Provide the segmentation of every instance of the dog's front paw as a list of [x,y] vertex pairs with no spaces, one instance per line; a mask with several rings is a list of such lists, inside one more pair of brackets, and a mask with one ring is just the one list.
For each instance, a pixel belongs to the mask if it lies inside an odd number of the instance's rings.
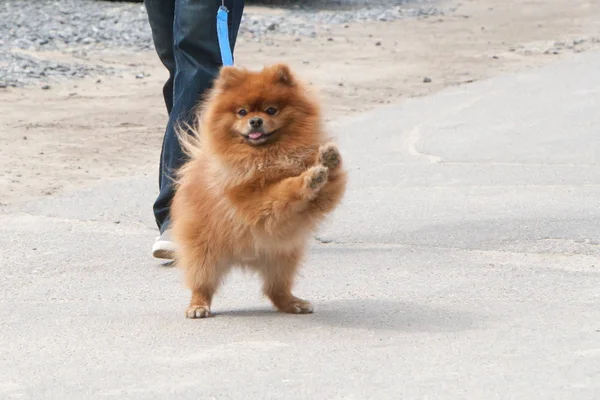
[[195,305],[190,305],[186,311],[186,317],[190,319],[193,319],[206,318],[210,316],[210,310],[207,306]]
[[327,182],[328,174],[328,169],[325,167],[320,165],[313,167],[306,171],[305,180],[305,186],[312,191],[317,191]]
[[323,145],[319,148],[319,163],[331,170],[335,169],[340,165],[341,161],[341,156],[337,147],[335,144],[331,142]]

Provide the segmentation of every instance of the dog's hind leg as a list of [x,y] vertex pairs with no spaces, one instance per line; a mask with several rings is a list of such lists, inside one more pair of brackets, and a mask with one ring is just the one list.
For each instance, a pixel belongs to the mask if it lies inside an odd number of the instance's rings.
[[313,313],[313,307],[311,303],[307,301],[297,297],[292,294],[292,289],[297,272],[300,264],[301,252],[297,250],[287,254],[281,254],[266,260],[264,265],[261,270],[264,281],[263,289],[265,293],[279,311],[287,313],[302,314]]
[[218,262],[207,254],[203,257],[186,260],[184,256],[177,262],[184,267],[188,287],[191,289],[192,293],[190,304],[186,311],[186,317],[192,319],[209,317],[211,313],[211,306],[213,297],[220,285],[229,268]]

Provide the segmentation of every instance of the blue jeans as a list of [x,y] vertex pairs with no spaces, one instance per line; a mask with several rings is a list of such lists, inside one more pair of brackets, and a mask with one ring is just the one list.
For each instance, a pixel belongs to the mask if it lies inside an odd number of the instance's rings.
[[[172,175],[186,160],[175,133],[175,128],[178,122],[193,123],[195,107],[212,84],[222,64],[216,30],[216,15],[222,0],[145,0],[146,7],[155,47],[160,60],[169,72],[169,78],[162,89],[169,117],[162,145],[159,174],[159,194],[153,206],[155,219],[161,233],[169,227],[169,212],[174,193]],[[230,44],[233,51],[244,7],[244,0],[225,0],[225,4],[229,10],[229,32]]]

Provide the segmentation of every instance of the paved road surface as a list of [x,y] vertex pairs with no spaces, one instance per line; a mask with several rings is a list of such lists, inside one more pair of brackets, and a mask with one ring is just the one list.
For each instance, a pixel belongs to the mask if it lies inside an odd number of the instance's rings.
[[155,234],[150,213],[156,179],[154,174],[104,183],[98,187],[0,210],[0,314],[0,398],[55,399],[113,398],[118,399],[528,399],[600,399],[600,98],[600,54],[588,54],[538,70],[451,89],[436,95],[377,110],[334,125],[353,176],[345,204],[323,229],[313,247],[296,292],[314,301],[315,315],[295,316],[276,314],[259,294],[259,280],[235,274],[214,302],[216,317],[206,320],[185,320],[184,311],[188,298],[176,269],[160,267],[147,254]]

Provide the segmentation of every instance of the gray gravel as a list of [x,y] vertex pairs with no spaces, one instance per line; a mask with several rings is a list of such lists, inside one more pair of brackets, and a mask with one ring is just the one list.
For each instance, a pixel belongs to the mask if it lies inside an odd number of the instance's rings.
[[[128,48],[136,50],[148,50],[153,48],[145,8],[141,3],[111,2],[92,0],[1,0],[0,5],[0,87],[37,84],[63,78],[79,78],[92,75],[108,75],[119,73],[114,68],[86,63],[84,59],[87,51],[111,48]],[[301,6],[286,7],[283,15],[272,16],[246,12],[240,34],[249,39],[264,42],[266,46],[272,44],[271,36],[279,34],[316,37],[331,25],[362,21],[388,21],[403,18],[436,15],[442,13],[429,0],[377,0],[368,2],[364,0],[307,1]],[[82,62],[68,63],[54,61],[47,51],[68,53],[80,58]]]

